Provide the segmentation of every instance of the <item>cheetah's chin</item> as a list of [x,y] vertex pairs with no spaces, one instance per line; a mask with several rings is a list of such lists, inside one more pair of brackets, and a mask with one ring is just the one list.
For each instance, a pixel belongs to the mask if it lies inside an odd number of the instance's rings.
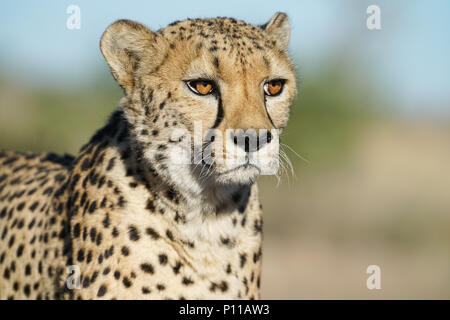
[[260,168],[253,164],[245,163],[234,168],[226,170],[227,171],[217,173],[216,178],[217,183],[222,184],[250,184],[254,183],[260,174],[261,171]]

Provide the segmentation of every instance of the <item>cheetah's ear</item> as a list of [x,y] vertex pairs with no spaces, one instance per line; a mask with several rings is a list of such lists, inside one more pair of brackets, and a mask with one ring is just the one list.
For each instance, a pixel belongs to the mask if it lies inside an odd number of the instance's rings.
[[288,18],[286,14],[281,12],[277,12],[271,19],[271,20],[261,27],[267,32],[275,37],[280,42],[283,47],[283,49],[287,49],[289,41],[290,31],[290,24]]
[[127,91],[133,87],[134,81],[134,74],[145,51],[149,51],[156,36],[145,26],[136,22],[128,20],[118,20],[108,27],[102,36],[100,43],[101,52],[108,63],[114,77],[120,86]]

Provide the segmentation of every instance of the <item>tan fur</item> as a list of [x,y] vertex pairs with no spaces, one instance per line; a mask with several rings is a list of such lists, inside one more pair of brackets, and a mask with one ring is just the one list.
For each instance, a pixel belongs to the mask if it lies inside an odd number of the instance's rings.
[[[32,156],[8,152],[0,154],[0,233],[0,275],[0,298],[145,299],[192,299],[259,298],[262,245],[262,213],[255,181],[260,171],[257,166],[231,166],[219,159],[211,165],[176,162],[185,158],[182,152],[183,141],[195,135],[195,122],[202,122],[201,140],[214,128],[224,136],[224,142],[218,139],[210,144],[229,156],[227,129],[283,129],[287,123],[290,106],[297,92],[293,67],[287,54],[289,23],[285,14],[278,13],[264,26],[254,26],[229,18],[201,19],[180,21],[154,33],[139,23],[126,20],[117,21],[106,30],[101,40],[101,49],[115,78],[124,91],[120,108],[74,159],[45,155]],[[199,96],[188,90],[186,80],[207,79],[214,81],[218,90],[213,95]],[[69,289],[66,284],[67,266],[76,265],[81,271],[81,288]],[[284,79],[284,89],[278,97],[264,96],[263,84],[273,79]],[[239,156],[247,159],[247,151],[240,149]],[[188,141],[188,146],[198,147],[195,142]],[[279,144],[278,137],[269,144]],[[23,252],[16,252],[23,245]],[[16,239],[9,245],[12,236]]]

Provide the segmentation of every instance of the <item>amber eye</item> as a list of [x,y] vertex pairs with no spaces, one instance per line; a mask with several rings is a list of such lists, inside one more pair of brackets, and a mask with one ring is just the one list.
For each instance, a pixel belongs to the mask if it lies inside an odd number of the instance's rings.
[[190,80],[192,81],[187,81],[186,83],[190,90],[199,95],[207,95],[213,92],[214,88],[213,82],[206,80]]
[[285,81],[283,80],[273,80],[266,82],[264,85],[264,91],[266,95],[270,96],[274,96],[279,95],[282,91],[284,84]]

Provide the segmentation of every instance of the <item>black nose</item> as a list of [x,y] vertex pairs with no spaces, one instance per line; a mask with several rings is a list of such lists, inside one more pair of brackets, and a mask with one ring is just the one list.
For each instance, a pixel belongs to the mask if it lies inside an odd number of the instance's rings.
[[257,135],[255,131],[251,130],[251,131],[248,130],[244,132],[243,130],[236,130],[234,133],[232,138],[234,143],[235,144],[242,148],[247,152],[254,152],[259,150],[265,145],[272,141],[273,137],[270,131],[265,130],[261,133]]

